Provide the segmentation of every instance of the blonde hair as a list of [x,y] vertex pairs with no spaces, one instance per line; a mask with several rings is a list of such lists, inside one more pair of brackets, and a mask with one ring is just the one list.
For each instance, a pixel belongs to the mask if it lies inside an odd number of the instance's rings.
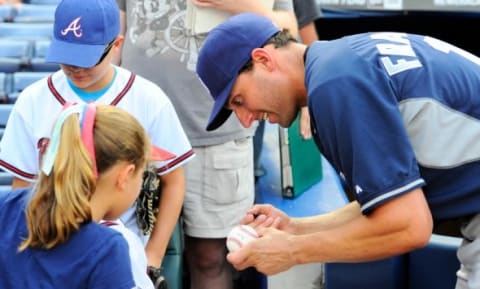
[[[92,220],[89,202],[96,187],[96,177],[94,173],[92,159],[82,141],[78,114],[72,114],[67,118],[62,126],[58,150],[54,163],[52,172],[48,175],[41,173],[33,196],[26,209],[28,236],[19,247],[20,252],[28,247],[49,249],[66,241],[72,233],[78,230],[80,225]],[[96,111],[93,138],[97,169],[99,176],[119,161],[126,161],[135,165],[137,169],[143,169],[149,149],[150,143],[144,129],[136,119],[128,113],[121,109],[113,106],[102,105],[97,107]]]

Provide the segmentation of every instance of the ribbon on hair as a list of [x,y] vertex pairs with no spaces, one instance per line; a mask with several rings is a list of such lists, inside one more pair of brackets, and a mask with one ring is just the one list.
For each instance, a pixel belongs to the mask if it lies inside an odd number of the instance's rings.
[[49,175],[51,173],[56,156],[58,151],[59,143],[60,139],[61,129],[66,119],[71,115],[75,113],[81,113],[84,107],[83,105],[70,105],[64,109],[60,114],[55,123],[51,138],[49,144],[45,153],[43,157],[41,170],[45,175]]
[[96,163],[95,148],[94,146],[93,133],[95,121],[96,109],[96,105],[93,103],[88,103],[84,108],[81,120],[81,137],[82,141],[90,155],[92,162],[93,166],[93,170],[95,177],[98,177],[98,173]]
[[60,139],[61,129],[66,119],[72,114],[77,113],[80,115],[79,120],[82,141],[88,152],[91,158],[93,166],[93,170],[95,177],[98,177],[94,144],[93,137],[93,132],[95,120],[96,106],[94,103],[84,104],[69,104],[71,103],[65,105],[56,122],[52,134],[51,139],[43,158],[41,171],[46,175],[49,175],[52,170],[58,150]]

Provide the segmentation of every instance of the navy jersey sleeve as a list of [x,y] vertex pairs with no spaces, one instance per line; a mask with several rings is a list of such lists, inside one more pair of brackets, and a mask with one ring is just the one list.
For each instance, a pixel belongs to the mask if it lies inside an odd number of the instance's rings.
[[420,176],[414,153],[406,132],[394,93],[387,76],[375,67],[352,55],[346,55],[334,68],[329,70],[323,65],[311,66],[309,74],[316,76],[310,78],[310,87],[314,88],[309,93],[309,105],[317,140],[323,154],[345,178],[350,188],[355,194],[365,215],[377,206],[388,200],[424,184]]
[[110,288],[127,289],[136,288],[131,269],[131,265],[128,245],[123,237],[119,234],[114,234],[102,248],[102,251],[97,253],[94,257],[97,265],[90,279],[88,288],[103,289],[112,289]]

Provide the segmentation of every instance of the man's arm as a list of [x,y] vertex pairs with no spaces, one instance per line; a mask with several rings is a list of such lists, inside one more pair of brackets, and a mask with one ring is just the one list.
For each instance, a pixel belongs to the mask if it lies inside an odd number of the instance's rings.
[[[432,217],[422,189],[419,188],[409,192],[380,206],[367,216],[359,214],[353,218],[336,227],[330,226],[311,235],[299,235],[293,238],[297,244],[291,250],[299,264],[311,260],[321,260],[325,262],[360,262],[380,259],[403,253],[426,245],[431,235],[433,226]],[[311,231],[311,226],[318,226],[318,222],[309,221],[305,222],[300,221],[297,228],[302,228]],[[332,213],[331,218],[335,219],[335,213]]]
[[262,5],[261,1],[255,0],[190,0],[196,5],[202,7],[210,7],[221,10],[226,11],[232,14],[237,14],[245,12],[250,12],[255,13],[266,16],[274,21],[279,27],[283,28],[288,29],[292,36],[297,37],[298,35],[298,28],[296,19],[293,11],[281,10],[271,10]]
[[273,274],[286,270],[294,265],[312,262],[359,262],[377,260],[404,253],[423,246],[427,244],[432,232],[433,223],[431,214],[422,189],[415,189],[376,208],[371,214],[367,216],[360,214],[360,207],[354,203],[328,214],[294,220],[295,234],[289,234],[287,230],[281,231],[271,228],[264,228],[259,230],[261,237],[238,250],[228,255],[228,260],[239,270],[252,266],[256,267],[259,271],[268,275]]
[[32,185],[32,182],[29,182],[21,179],[17,177],[13,177],[12,184],[11,186],[13,190],[14,189],[23,187],[27,187]]
[[149,266],[160,267],[169,241],[180,214],[183,203],[185,192],[185,179],[183,167],[180,167],[164,175],[160,176],[162,188],[158,214],[155,225],[145,248]]
[[[123,43],[122,41],[122,45],[118,47],[119,48],[112,51],[114,51],[113,56],[111,62],[116,65],[119,66],[121,65],[121,59],[123,47]],[[122,10],[120,10],[120,30],[119,34],[125,36],[126,30],[126,12]]]

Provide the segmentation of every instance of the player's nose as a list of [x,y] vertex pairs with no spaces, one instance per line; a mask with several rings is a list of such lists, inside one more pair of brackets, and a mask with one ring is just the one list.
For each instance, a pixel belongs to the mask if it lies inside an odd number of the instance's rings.
[[254,120],[254,115],[249,111],[245,109],[241,108],[238,108],[234,110],[234,111],[236,115],[243,127],[247,128],[250,127],[255,119]]

